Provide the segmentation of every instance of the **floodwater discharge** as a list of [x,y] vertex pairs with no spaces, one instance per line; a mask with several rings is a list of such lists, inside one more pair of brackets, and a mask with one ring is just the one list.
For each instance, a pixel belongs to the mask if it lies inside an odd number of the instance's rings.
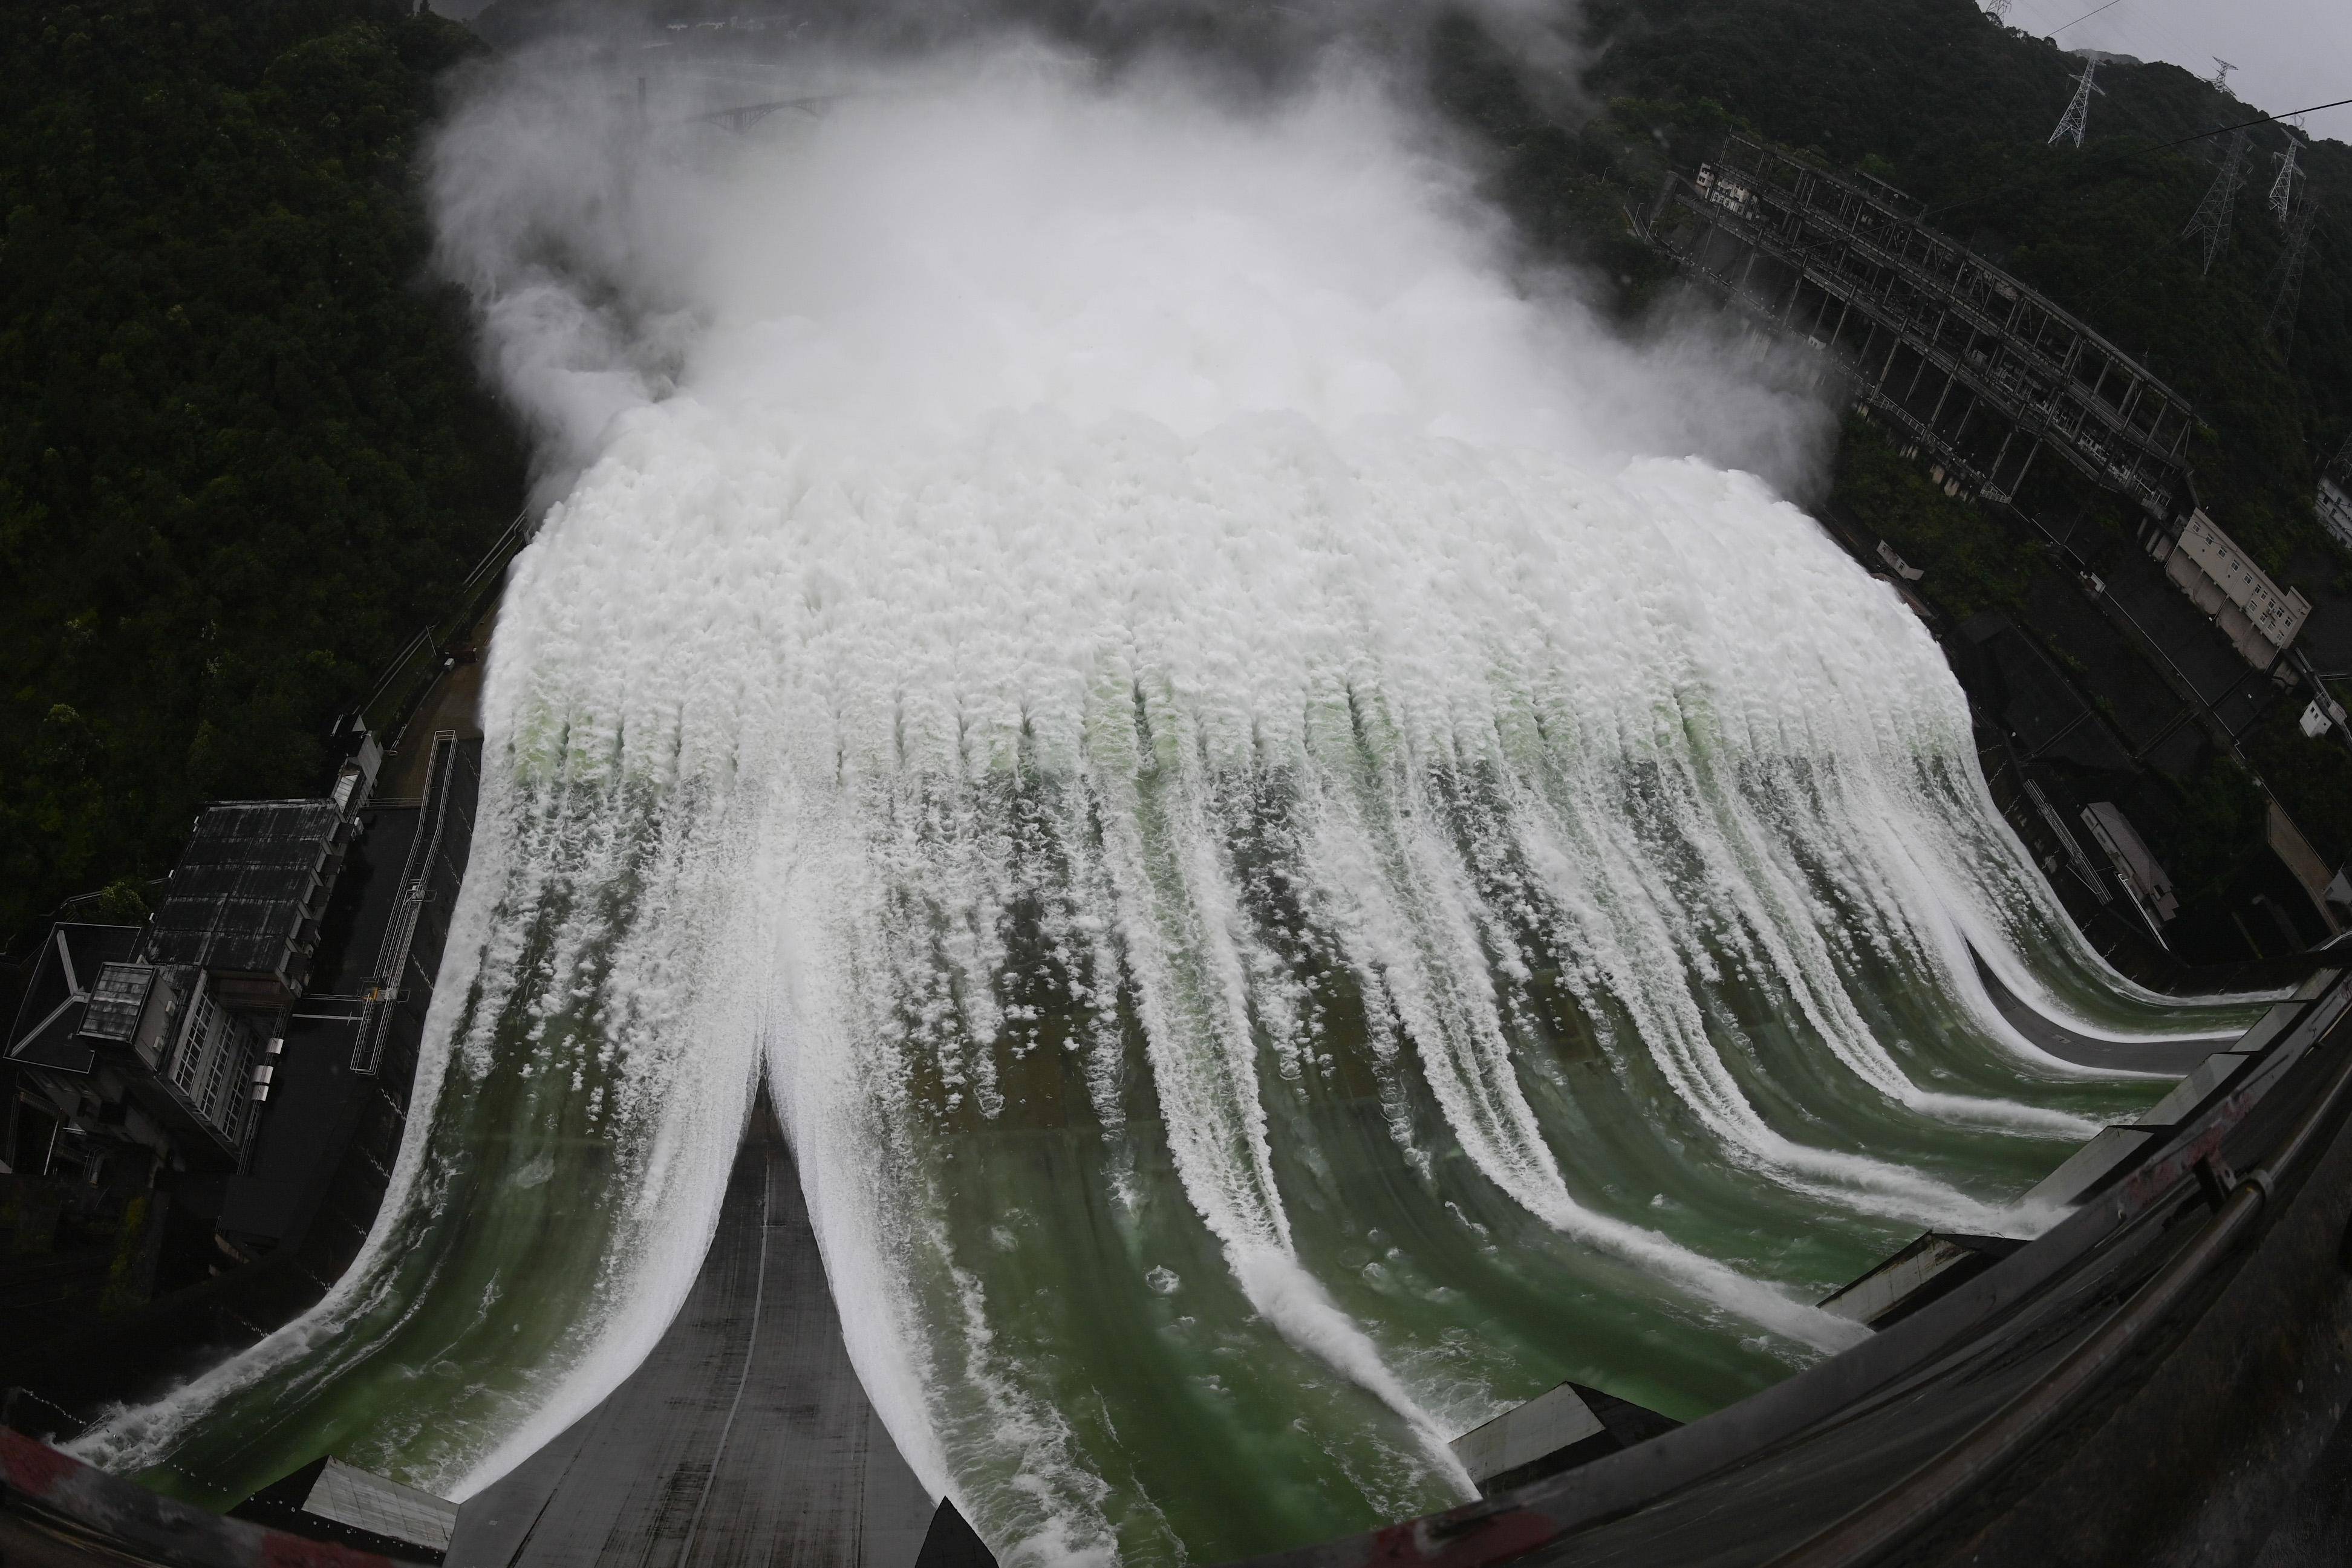
[[697,1269],[755,1086],[765,1078],[792,1138],[859,1371],[908,1460],[1009,1559],[1221,1560],[1440,1508],[1472,1495],[1445,1439],[1568,1376],[1685,1419],[1772,1384],[1860,1335],[1811,1303],[1928,1227],[2023,1235],[2051,1222],[2015,1200],[2101,1124],[2149,1103],[2162,1080],[2088,1072],[2039,1052],[1992,1006],[1972,954],[2033,1009],[2109,1040],[2221,1033],[2246,1017],[2141,992],[2088,950],[1988,798],[1961,694],[1921,625],[1748,465],[1790,476],[1822,439],[1822,411],[1700,341],[1612,338],[1559,281],[1527,277],[1464,171],[1371,84],[1338,75],[1273,104],[1147,71],[1107,89],[1059,62],[1006,58],[912,70],[752,136],[653,131],[524,72],[477,87],[436,154],[446,266],[480,301],[488,358],[542,438],[553,505],[513,575],[489,658],[483,809],[394,1186],[362,1260],[320,1307],[247,1354],[85,1438],[86,1453],[224,1502],[325,1451],[453,1496],[480,1488],[593,1405],[657,1339]]

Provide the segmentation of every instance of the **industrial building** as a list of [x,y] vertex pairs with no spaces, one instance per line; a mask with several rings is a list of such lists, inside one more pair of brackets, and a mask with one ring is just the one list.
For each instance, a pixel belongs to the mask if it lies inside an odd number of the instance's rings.
[[2311,604],[2298,591],[2282,589],[2200,508],[2192,509],[2175,534],[2158,533],[2149,552],[2165,564],[2168,578],[2213,620],[2249,664],[2268,670],[2292,643],[2310,613]]
[[2336,542],[2352,550],[2352,437],[2348,437],[2343,448],[2323,472],[2316,489],[2315,508],[2319,519]]
[[236,1171],[254,1124],[254,1107],[281,1042],[282,1013],[299,997],[354,824],[327,800],[215,803],[200,812],[157,915],[146,927],[61,923],[48,933],[7,1037],[5,1061],[18,1071],[5,1152],[11,1170],[31,1176],[68,1174],[90,1185],[152,1186],[162,1171]]
[[204,809],[169,879],[168,890],[149,927],[145,949],[149,962],[200,967],[211,977],[225,1004],[258,1015],[280,1009],[300,997],[325,909],[356,824],[331,800],[299,800],[218,803]]

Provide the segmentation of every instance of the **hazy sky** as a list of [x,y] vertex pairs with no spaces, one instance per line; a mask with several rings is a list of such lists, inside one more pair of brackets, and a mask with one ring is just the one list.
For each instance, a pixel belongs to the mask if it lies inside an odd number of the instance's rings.
[[[2055,37],[2063,47],[2101,49],[2173,63],[2210,77],[2216,55],[2235,63],[2229,85],[2242,99],[2274,113],[2352,96],[2352,0],[2118,0],[2087,17],[2100,0],[2014,0],[2009,21],[2030,33]],[[2310,116],[2306,128],[2316,135],[2352,142],[2352,106]],[[2053,125],[2064,105],[2052,104]]]

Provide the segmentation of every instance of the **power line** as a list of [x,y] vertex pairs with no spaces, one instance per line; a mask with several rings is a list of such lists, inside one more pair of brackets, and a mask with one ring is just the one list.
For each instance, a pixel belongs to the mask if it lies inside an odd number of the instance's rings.
[[2352,97],[2303,109],[2263,116],[2184,137],[2162,144],[2151,151],[2162,151],[2237,130],[2294,120],[2305,115],[2352,104]]
[[2105,0],[2103,4],[2053,30],[2050,36],[2053,40],[2057,33],[2063,31],[2121,3],[2121,0]]
[[[2147,56],[2150,44],[2162,43],[2151,57],[2166,60],[2189,70],[2189,63],[2205,53],[2209,39],[2200,32],[2195,39],[2185,38],[2169,23],[2163,9],[2139,7],[2126,18],[2098,18],[2105,23],[2104,28],[2084,28],[2086,35],[2106,33],[2114,36],[2112,48]],[[2022,10],[2045,13],[2059,6],[2064,0],[2021,0]],[[2033,35],[2043,31],[2028,19],[2021,29]],[[2056,34],[2048,34],[2053,42],[2063,42]],[[2139,47],[2133,48],[2134,40],[2139,40]]]

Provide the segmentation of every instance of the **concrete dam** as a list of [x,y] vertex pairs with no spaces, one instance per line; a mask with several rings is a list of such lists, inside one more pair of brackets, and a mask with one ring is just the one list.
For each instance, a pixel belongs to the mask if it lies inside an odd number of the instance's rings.
[[[2289,1448],[2306,1470],[2335,1425],[2315,1361],[2342,1303],[2350,984],[2325,957],[2161,989],[2125,977],[2085,941],[1985,783],[1969,704],[1923,624],[1789,498],[1825,413],[1749,361],[1625,343],[1574,299],[1522,287],[1465,172],[1429,155],[1377,87],[1338,80],[1241,115],[1182,81],[1102,87],[1016,57],[898,72],[754,135],[625,136],[627,95],[557,94],[504,67],[453,111],[433,165],[436,220],[509,394],[542,434],[546,511],[481,602],[481,664],[445,663],[379,770],[419,769],[421,818],[338,852],[425,862],[343,894],[385,962],[302,1005],[344,1077],[268,1052],[304,1095],[389,1072],[366,1220],[264,1305],[222,1285],[147,1369],[28,1388],[0,1436],[5,1550],[207,1564],[331,1552],[457,1564],[1339,1562],[1788,1563],[2072,1560],[2274,1520],[2294,1500],[2209,1483]],[[2187,1425],[2158,1414],[2236,1391],[2237,1416]],[[264,1111],[257,1150],[300,1151]]]

